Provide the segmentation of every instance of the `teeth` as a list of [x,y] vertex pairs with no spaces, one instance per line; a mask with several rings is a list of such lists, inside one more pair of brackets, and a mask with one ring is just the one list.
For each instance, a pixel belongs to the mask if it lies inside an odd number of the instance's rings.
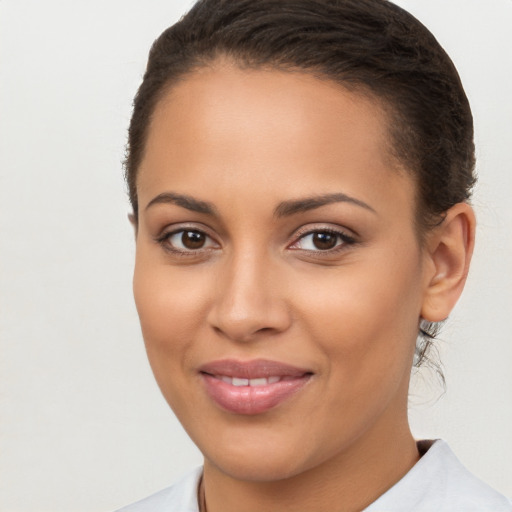
[[237,378],[233,378],[232,381],[232,385],[235,386],[248,386],[249,384],[249,379]]
[[254,379],[250,379],[249,381],[249,385],[252,386],[263,386],[268,384],[268,380],[265,378],[256,378]]
[[280,381],[282,377],[276,376],[272,376],[268,378],[259,378],[249,379],[224,376],[218,376],[222,381],[226,383],[237,387],[244,386],[264,386],[276,383]]

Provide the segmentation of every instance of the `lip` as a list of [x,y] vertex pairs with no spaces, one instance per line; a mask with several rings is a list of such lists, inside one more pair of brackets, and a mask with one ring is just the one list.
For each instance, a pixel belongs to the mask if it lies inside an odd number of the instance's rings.
[[[279,405],[302,389],[313,375],[313,371],[274,361],[262,359],[247,361],[240,361],[227,359],[207,363],[199,368],[199,373],[209,397],[224,410],[235,414],[250,415],[262,414]],[[230,378],[251,380],[260,379],[257,385],[237,385],[227,382]],[[261,384],[261,379],[268,379],[274,377],[280,377],[278,382],[273,381]]]

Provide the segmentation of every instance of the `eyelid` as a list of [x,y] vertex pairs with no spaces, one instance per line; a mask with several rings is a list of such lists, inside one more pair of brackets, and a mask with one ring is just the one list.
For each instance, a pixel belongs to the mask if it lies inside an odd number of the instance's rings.
[[[344,249],[356,243],[357,243],[357,237],[353,235],[353,231],[337,226],[335,227],[331,225],[321,224],[316,225],[310,225],[304,226],[295,232],[293,236],[293,242],[287,246],[293,250],[298,250],[310,253],[329,254]],[[295,245],[302,239],[309,235],[315,234],[316,233],[329,233],[340,237],[342,243],[336,244],[333,248],[324,250],[320,249],[316,250],[299,248],[292,247]]]
[[[199,254],[203,252],[211,251],[213,249],[220,248],[221,245],[216,238],[209,232],[212,231],[205,226],[194,223],[183,223],[181,224],[175,224],[167,226],[159,232],[159,234],[154,238],[156,242],[162,246],[165,250],[174,254],[186,256],[191,256]],[[174,247],[169,243],[169,239],[173,236],[179,233],[185,232],[187,231],[197,232],[202,234],[213,242],[214,247],[203,247],[196,249],[182,249]]]

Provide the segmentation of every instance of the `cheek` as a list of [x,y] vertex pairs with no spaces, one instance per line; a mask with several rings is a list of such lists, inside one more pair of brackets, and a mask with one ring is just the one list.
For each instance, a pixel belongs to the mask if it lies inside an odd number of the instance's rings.
[[316,277],[314,285],[310,283],[303,287],[303,293],[295,295],[301,302],[302,317],[306,319],[312,337],[331,360],[337,362],[337,368],[342,368],[345,375],[353,379],[369,374],[380,375],[388,371],[390,366],[397,366],[396,373],[407,369],[414,348],[421,305],[421,271],[416,261],[397,258],[384,268],[381,262],[394,260],[383,256],[374,258],[366,263],[360,262],[328,272],[324,276]]
[[180,373],[168,370],[186,367],[186,361],[194,343],[198,339],[202,324],[197,320],[206,314],[206,302],[205,298],[208,294],[208,282],[201,278],[193,267],[176,269],[171,266],[152,261],[143,254],[137,254],[133,283],[134,289],[134,296],[148,357],[156,378],[161,386],[164,380]]

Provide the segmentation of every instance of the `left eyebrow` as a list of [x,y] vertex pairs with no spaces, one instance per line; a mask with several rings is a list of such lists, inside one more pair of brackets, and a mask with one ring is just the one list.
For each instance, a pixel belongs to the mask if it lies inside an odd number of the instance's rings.
[[279,204],[274,211],[274,216],[278,218],[305,212],[330,204],[340,202],[350,203],[368,210],[376,214],[377,212],[368,204],[360,200],[342,193],[335,193],[333,194],[329,194],[310,197],[293,200],[285,201]]

